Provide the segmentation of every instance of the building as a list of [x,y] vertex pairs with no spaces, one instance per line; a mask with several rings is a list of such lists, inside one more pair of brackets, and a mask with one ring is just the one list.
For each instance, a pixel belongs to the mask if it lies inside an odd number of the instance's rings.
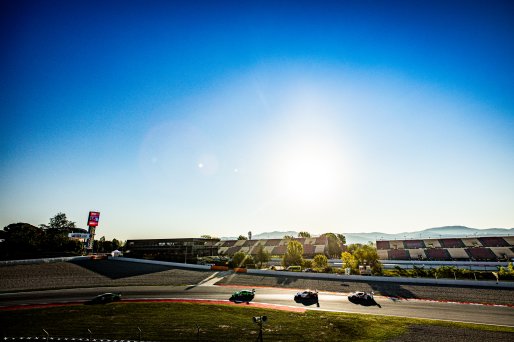
[[220,239],[188,238],[181,239],[154,239],[132,240],[128,240],[125,247],[124,255],[127,257],[153,259],[165,261],[196,263],[198,257],[211,256],[217,255],[218,251],[216,244]]
[[381,260],[421,260],[444,261],[505,261],[514,260],[514,236],[487,236],[485,237],[445,238],[433,239],[389,240],[377,240],[376,243],[378,255]]
[[[184,238],[182,239],[156,239],[128,240],[125,247],[124,256],[128,257],[152,259],[168,261],[196,263],[198,257],[213,256],[222,256],[231,257],[238,252],[242,252],[253,255],[257,254],[258,249],[261,244],[272,256],[282,257],[286,252],[289,239],[234,240],[227,240],[196,238]],[[325,236],[315,238],[295,238],[294,240],[300,242],[304,249],[304,258],[311,258],[318,254],[327,254],[328,248],[328,240]]]
[[[260,245],[273,256],[282,257],[286,252],[289,239],[263,239],[259,240],[228,240],[220,241],[216,244],[218,248],[218,255],[223,256],[232,256],[238,252],[242,252],[253,255],[257,254],[258,249]],[[328,239],[325,237],[317,237],[313,238],[294,238],[293,240],[300,242],[303,246],[304,252],[303,256],[306,258],[312,258],[318,254],[327,254],[328,250]]]

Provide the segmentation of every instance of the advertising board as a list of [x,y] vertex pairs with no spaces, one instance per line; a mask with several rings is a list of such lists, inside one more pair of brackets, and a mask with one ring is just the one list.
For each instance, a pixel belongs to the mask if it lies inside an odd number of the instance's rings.
[[98,226],[100,212],[90,211],[89,213],[88,220],[88,224],[86,224],[90,227],[94,227]]

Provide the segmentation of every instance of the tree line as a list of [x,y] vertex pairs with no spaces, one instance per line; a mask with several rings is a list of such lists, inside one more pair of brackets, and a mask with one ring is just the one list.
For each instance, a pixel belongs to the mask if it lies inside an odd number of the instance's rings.
[[[282,258],[282,266],[286,267],[293,266],[300,266],[306,268],[311,268],[315,271],[322,272],[330,272],[334,270],[328,265],[328,257],[341,259],[343,268],[349,268],[354,275],[359,273],[359,265],[366,265],[371,267],[374,274],[382,274],[382,268],[376,248],[371,244],[351,244],[346,246],[346,239],[343,234],[325,233],[320,236],[327,238],[327,255],[323,254],[315,255],[311,261],[303,258],[304,250],[303,245],[292,236],[284,236],[284,238],[289,240],[287,244],[286,251]],[[260,269],[263,264],[271,260],[271,254],[265,249],[263,245],[258,245],[256,254],[252,255],[242,252],[235,253],[231,261],[231,267],[245,267],[249,265],[257,265]],[[308,238],[312,236],[307,232],[299,232],[298,237]]]
[[[41,224],[37,227],[31,224],[22,222],[9,224],[0,231],[0,259],[4,260],[15,259],[23,259],[66,256],[82,255],[86,252],[83,242],[69,238],[67,234],[74,233],[88,233],[85,229],[77,228],[75,222],[69,221],[64,213],[59,213],[50,219],[48,224]],[[102,236],[99,241],[95,239],[93,249],[96,252],[110,252],[121,247],[122,243],[116,239],[109,241]]]

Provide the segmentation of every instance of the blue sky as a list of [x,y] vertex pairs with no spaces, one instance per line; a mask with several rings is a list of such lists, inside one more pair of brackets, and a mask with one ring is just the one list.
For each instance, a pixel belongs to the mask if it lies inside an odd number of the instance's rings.
[[306,230],[316,235],[325,232],[399,232],[455,224],[478,228],[514,227],[514,7],[510,1],[275,1],[252,2],[204,1],[4,1],[0,12],[1,82],[0,225],[16,222],[45,223],[58,212],[64,212],[81,227],[85,227],[88,210],[101,211],[98,234],[120,239],[181,237],[202,235],[231,236],[277,230]]

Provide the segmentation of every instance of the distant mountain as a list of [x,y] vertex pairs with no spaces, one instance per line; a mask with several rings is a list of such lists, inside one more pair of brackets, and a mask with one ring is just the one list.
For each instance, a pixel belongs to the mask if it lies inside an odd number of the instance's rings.
[[378,232],[368,233],[350,233],[344,234],[347,239],[347,243],[366,243],[369,241],[403,239],[416,239],[439,238],[464,237],[479,236],[491,236],[514,235],[514,228],[507,229],[505,228],[499,228],[479,229],[462,226],[447,226],[441,227],[431,228],[419,231],[399,233],[395,234],[387,234]]
[[[343,233],[345,236],[348,244],[357,243],[367,243],[370,241],[375,242],[376,240],[415,239],[440,238],[482,236],[495,236],[514,235],[514,228],[499,228],[479,229],[462,226],[445,226],[426,229],[419,231],[390,234],[378,232],[362,233]],[[267,232],[254,235],[251,239],[274,239],[283,238],[283,236],[288,235],[296,237],[299,233],[295,231],[285,231],[283,232],[277,231]],[[235,237],[233,238],[222,238],[222,240],[236,239]]]
[[296,237],[298,236],[298,232],[294,231],[288,231],[282,232],[278,231],[274,231],[272,232],[268,232],[257,234],[253,236],[252,235],[252,239],[281,239],[285,236],[291,236]]
[[[294,231],[282,231],[284,232],[278,231],[274,231],[272,232],[266,232],[258,234],[252,235],[252,240],[254,239],[258,240],[259,239],[282,239],[285,235],[297,237],[298,233],[299,232]],[[222,237],[221,240],[235,240],[238,238],[236,237]]]

